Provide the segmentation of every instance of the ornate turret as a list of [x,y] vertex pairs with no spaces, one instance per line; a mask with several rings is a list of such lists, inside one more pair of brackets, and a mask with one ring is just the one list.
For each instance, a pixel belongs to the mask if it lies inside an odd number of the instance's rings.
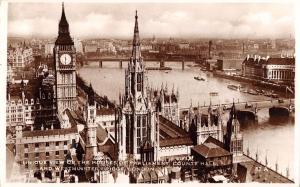
[[94,105],[95,104],[94,95],[94,91],[92,87],[91,82],[88,90],[88,94],[87,92],[88,96],[88,104],[90,105]]
[[86,114],[86,133],[87,137],[86,150],[86,158],[87,160],[91,160],[97,153],[97,140],[96,135],[97,125],[95,121],[96,115],[96,104],[94,98],[94,91],[92,87],[91,82],[90,85],[87,91],[87,95]]
[[59,24],[58,37],[55,43],[57,45],[62,44],[73,45],[74,43],[70,35],[69,29],[69,25],[66,18],[64,8],[64,3],[62,3],[62,11],[61,18]]
[[230,117],[227,124],[227,131],[226,135],[225,144],[226,149],[232,153],[233,153],[234,158],[234,162],[236,156],[241,156],[243,153],[243,137],[240,131],[240,125],[236,115],[236,110],[234,102],[230,112]]
[[197,109],[198,107],[197,111],[198,109],[197,114],[197,121],[196,126],[197,130],[196,128],[197,140],[197,145],[199,145],[204,142],[202,142],[203,140],[201,138],[201,134],[202,120],[201,122],[202,115],[199,102],[198,101],[198,105]]

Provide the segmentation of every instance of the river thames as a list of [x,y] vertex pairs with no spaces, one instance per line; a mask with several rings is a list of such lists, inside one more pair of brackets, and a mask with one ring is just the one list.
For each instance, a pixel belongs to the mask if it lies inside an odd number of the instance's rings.
[[[270,98],[260,95],[252,95],[228,89],[226,85],[231,84],[239,85],[240,83],[225,79],[214,77],[211,73],[201,72],[199,68],[193,67],[193,62],[186,62],[185,70],[181,70],[181,63],[166,62],[165,65],[173,68],[173,70],[167,72],[163,71],[148,71],[147,74],[149,87],[160,89],[162,85],[171,91],[174,86],[175,92],[178,87],[179,95],[179,104],[180,108],[189,107],[192,102],[193,106],[202,105],[208,105],[211,99],[212,104],[227,103],[232,103],[233,99],[237,102],[261,100],[269,100]],[[259,161],[265,164],[266,155],[268,160],[268,166],[274,169],[277,161],[279,168],[279,172],[286,176],[286,168],[289,168],[290,178],[293,178],[294,148],[294,118],[292,117],[286,119],[270,120],[269,117],[268,109],[263,109],[258,112],[258,124],[253,124],[249,125],[242,124],[241,129],[244,139],[244,153],[249,148],[251,157],[255,158],[255,153],[258,152]],[[118,68],[119,62],[103,62],[103,68],[98,68],[98,62],[93,62],[79,69],[78,72],[85,81],[92,84],[96,92],[100,95],[106,95],[111,100],[118,102],[119,94],[124,92],[125,79],[124,78],[126,65],[123,61],[123,69]],[[160,63],[154,62],[146,62],[146,67],[158,67]],[[193,76],[202,76],[206,81],[196,81]],[[218,96],[210,96],[209,92],[218,92]],[[249,88],[251,86],[243,85]]]

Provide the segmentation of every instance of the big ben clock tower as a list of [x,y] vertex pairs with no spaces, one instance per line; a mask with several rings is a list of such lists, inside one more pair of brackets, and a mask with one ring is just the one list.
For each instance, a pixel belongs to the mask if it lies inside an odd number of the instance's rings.
[[56,83],[55,90],[57,102],[57,110],[59,115],[66,109],[75,110],[77,106],[76,95],[77,94],[76,89],[76,50],[74,46],[74,43],[70,35],[69,29],[69,25],[66,18],[64,8],[64,4],[62,4],[62,13],[59,25],[58,37],[57,37],[54,48],[54,64],[56,76]]

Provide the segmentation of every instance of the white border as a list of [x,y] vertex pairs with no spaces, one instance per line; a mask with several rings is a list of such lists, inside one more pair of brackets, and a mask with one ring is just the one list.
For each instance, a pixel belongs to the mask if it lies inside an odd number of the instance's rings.
[[6,157],[6,113],[6,81],[7,65],[6,67],[7,61],[7,2],[4,1],[0,2],[0,53],[0,103],[2,103],[2,105],[0,105],[0,124],[2,124],[0,127],[0,150],[2,150],[2,155],[0,152],[0,170],[1,176],[0,178],[2,186],[6,185],[4,183],[6,179],[6,161],[5,163]]
[[[299,151],[300,133],[299,119],[298,117],[300,106],[297,95],[299,91],[300,83],[300,77],[297,59],[299,55],[298,49],[300,49],[299,36],[300,29],[299,28],[300,4],[300,0],[250,0],[201,0],[85,0],[65,0],[64,2],[68,3],[72,2],[77,3],[81,2],[88,3],[159,3],[295,3],[294,10],[296,18],[295,18],[296,60],[296,77],[295,81],[296,89],[296,95],[295,106],[296,110],[295,119],[295,127],[294,158],[294,178],[295,184],[260,184],[256,183],[224,184],[205,184],[199,183],[200,186],[247,186],[284,186],[282,187],[291,186],[299,186],[300,168],[299,161],[300,155]],[[6,137],[5,133],[6,115],[5,116],[6,109],[5,105],[6,101],[6,73],[7,65],[6,67],[7,59],[7,23],[8,3],[22,2],[46,2],[50,3],[55,2],[63,2],[59,0],[4,0],[0,1],[0,91],[0,101],[2,104],[0,107],[0,122],[1,126],[0,131],[0,148],[3,152],[0,156],[0,186],[20,186],[24,187],[31,186],[41,186],[41,184],[37,184],[29,183],[31,184],[17,183],[6,183],[6,153],[3,151],[6,151]],[[96,185],[114,186],[118,185],[127,186],[132,186],[135,184],[89,184],[85,183],[73,184],[42,184],[42,186],[48,187],[67,185],[83,186]],[[175,184],[175,186],[188,186],[188,183],[181,183],[179,184]],[[159,184],[165,186],[169,186],[172,184]]]

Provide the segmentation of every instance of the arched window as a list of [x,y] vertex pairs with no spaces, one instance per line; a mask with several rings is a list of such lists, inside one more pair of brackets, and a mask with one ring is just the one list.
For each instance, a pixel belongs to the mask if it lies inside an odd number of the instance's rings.
[[142,76],[139,72],[137,75],[137,91],[141,91],[142,89]]

